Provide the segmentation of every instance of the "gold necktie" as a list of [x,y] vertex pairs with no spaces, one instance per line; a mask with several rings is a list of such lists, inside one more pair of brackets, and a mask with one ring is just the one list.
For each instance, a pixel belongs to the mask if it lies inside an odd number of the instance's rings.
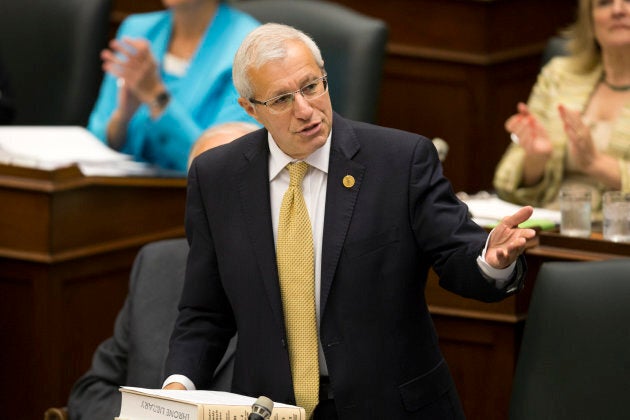
[[304,408],[308,419],[318,403],[319,397],[319,373],[314,281],[314,250],[310,220],[302,193],[302,181],[309,166],[305,162],[287,164],[290,175],[290,183],[281,204],[277,243],[277,259],[281,292],[287,333],[288,345],[296,403]]

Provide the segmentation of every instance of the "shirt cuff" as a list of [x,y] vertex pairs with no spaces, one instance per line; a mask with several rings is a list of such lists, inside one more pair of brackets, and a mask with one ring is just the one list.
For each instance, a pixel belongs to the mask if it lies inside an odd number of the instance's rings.
[[170,375],[164,382],[162,386],[162,388],[171,383],[177,382],[182,384],[188,390],[196,390],[196,388],[194,384],[190,379],[183,375],[175,374],[174,375]]
[[497,269],[491,266],[485,259],[486,252],[489,240],[493,232],[490,232],[481,255],[477,257],[477,263],[484,276],[488,279],[494,281],[494,284],[497,289],[503,289],[506,285],[512,276],[517,261],[515,261],[505,268],[501,269]]

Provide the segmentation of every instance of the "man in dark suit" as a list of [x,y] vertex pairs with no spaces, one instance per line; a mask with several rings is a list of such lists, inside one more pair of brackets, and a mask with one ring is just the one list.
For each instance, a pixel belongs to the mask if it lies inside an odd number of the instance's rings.
[[314,412],[314,419],[443,419],[464,417],[448,368],[442,356],[424,296],[427,271],[433,266],[443,287],[463,296],[496,302],[522,288],[524,261],[519,256],[535,232],[515,227],[530,217],[533,208],[527,206],[503,220],[489,235],[469,219],[466,206],[456,198],[441,169],[436,151],[431,141],[419,135],[347,120],[332,111],[324,64],[316,44],[302,33],[284,25],[266,24],[250,33],[235,56],[233,77],[244,109],[266,127],[197,157],[189,172],[186,230],[191,248],[178,319],[171,339],[165,388],[205,388],[231,336],[238,330],[232,391],[253,396],[265,395],[275,401],[303,405],[303,396],[297,397],[294,384],[304,378],[292,376],[292,354],[282,295],[276,253],[282,197],[290,182],[285,165],[300,160],[309,165],[301,185],[312,228],[319,359],[319,401]]

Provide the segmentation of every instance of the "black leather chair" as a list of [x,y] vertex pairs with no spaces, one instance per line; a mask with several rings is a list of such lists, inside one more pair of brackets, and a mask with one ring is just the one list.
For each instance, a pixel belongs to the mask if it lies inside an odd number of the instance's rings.
[[387,25],[382,21],[359,13],[341,5],[327,1],[309,0],[256,0],[254,1],[233,1],[232,5],[248,13],[263,23],[273,22],[287,24],[303,31],[313,38],[322,52],[326,70],[329,76],[330,92],[333,109],[348,118],[366,122],[374,122],[378,105],[388,31]]
[[537,278],[534,288],[514,379],[510,405],[510,420],[531,420],[628,419],[628,398],[630,390],[630,258],[592,262],[552,262],[543,264]]
[[0,53],[8,74],[15,100],[16,113],[14,123],[22,125],[85,125],[97,95],[102,76],[100,52],[106,45],[109,32],[109,23],[111,0],[1,0],[0,5]]

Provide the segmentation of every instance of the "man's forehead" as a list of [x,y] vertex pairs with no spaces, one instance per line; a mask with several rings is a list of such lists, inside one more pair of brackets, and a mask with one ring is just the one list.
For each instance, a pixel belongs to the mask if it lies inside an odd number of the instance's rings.
[[280,94],[300,88],[317,78],[322,76],[322,72],[313,60],[313,65],[304,66],[290,73],[288,73],[282,63],[267,63],[272,66],[267,68],[265,72],[254,78],[254,87],[256,91],[263,91],[270,94]]

